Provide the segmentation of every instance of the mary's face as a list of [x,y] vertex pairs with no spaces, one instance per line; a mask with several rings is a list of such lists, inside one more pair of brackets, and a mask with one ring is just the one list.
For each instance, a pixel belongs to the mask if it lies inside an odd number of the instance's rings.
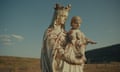
[[64,11],[60,11],[57,18],[60,25],[61,24],[65,24],[66,20],[68,16],[68,12]]

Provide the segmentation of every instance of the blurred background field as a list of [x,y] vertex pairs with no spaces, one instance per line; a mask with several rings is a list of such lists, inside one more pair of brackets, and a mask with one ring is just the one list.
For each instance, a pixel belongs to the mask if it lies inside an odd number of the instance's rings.
[[[40,59],[25,58],[16,57],[12,57],[2,56],[0,58],[0,72],[41,72],[40,65]],[[108,63],[104,64],[106,63],[102,64],[85,64],[84,72],[120,72],[120,62],[110,62],[112,63]]]
[[[116,45],[114,45],[102,48],[94,49],[96,50],[87,51],[86,54],[88,60],[86,64],[85,63],[84,72],[120,72],[120,59],[119,55],[120,51],[120,45],[118,44]],[[40,59],[38,58],[29,58],[21,57],[5,56],[0,56],[0,72],[41,72],[40,65]]]

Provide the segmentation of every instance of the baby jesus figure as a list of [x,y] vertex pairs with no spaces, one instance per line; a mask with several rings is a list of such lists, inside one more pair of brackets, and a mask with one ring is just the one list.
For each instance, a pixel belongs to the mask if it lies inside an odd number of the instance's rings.
[[64,60],[69,63],[72,64],[76,64],[74,65],[78,64],[76,65],[84,64],[86,60],[85,53],[86,46],[88,43],[95,44],[97,43],[87,38],[86,37],[83,33],[84,32],[81,32],[79,28],[80,28],[81,22],[81,18],[78,16],[74,16],[73,18],[72,16],[71,23],[71,28],[69,32],[68,33],[68,38],[67,36],[68,40],[65,50],[64,55]]

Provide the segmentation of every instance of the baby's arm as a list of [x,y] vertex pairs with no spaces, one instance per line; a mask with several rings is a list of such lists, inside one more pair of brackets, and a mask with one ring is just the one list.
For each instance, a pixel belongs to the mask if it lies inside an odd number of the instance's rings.
[[88,38],[83,34],[85,33],[83,33],[79,31],[78,33],[77,31],[77,39],[79,39],[85,44],[90,44],[88,43],[92,44],[96,44],[96,42]]
[[90,39],[86,38],[87,42],[88,43],[93,44],[95,44],[98,43]]

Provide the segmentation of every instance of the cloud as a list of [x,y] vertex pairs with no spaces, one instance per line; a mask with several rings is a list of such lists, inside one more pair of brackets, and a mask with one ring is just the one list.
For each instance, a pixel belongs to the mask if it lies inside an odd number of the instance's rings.
[[10,38],[12,36],[6,35],[0,35],[0,39],[5,38]]
[[24,37],[20,35],[14,34],[6,35],[8,34],[3,34],[1,35],[0,36],[0,45],[8,46],[12,45],[17,42],[20,41],[24,40]]
[[24,40],[24,37],[20,35],[13,34],[11,35],[14,39],[15,38],[18,40]]
[[11,36],[7,35],[0,35],[0,44],[5,46],[12,45],[12,43]]
[[15,43],[11,42],[3,42],[2,45],[7,46],[13,45]]
[[11,39],[7,38],[2,38],[1,41],[6,42],[11,42]]

